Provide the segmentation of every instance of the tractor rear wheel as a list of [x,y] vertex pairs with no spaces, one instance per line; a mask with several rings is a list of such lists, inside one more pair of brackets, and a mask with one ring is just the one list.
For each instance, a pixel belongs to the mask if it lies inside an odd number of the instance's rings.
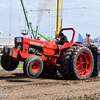
[[3,55],[1,58],[1,65],[3,68],[4,69],[7,71],[12,71],[16,69],[19,63],[19,61],[16,61],[8,57]]
[[66,50],[62,51],[62,53],[60,59],[60,69],[59,70],[63,77],[69,79],[71,78],[70,65],[71,56],[73,52],[74,51],[76,51],[74,50],[80,46],[72,46],[72,47]]
[[40,76],[43,70],[43,61],[37,56],[32,56],[34,57],[31,56],[27,58],[25,63],[24,66],[24,70],[27,75],[32,78],[36,78],[36,77]]
[[76,79],[88,79],[92,74],[94,66],[94,63],[93,56],[90,50],[86,47],[80,47],[76,49],[73,53],[71,57],[71,68],[70,66],[71,70],[71,73],[73,78]]

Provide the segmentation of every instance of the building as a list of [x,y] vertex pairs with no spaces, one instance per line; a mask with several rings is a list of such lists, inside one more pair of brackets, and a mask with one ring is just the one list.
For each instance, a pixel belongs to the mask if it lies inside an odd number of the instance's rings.
[[14,45],[14,40],[9,38],[0,38],[0,46],[4,45],[8,45],[9,46],[10,45]]
[[2,51],[4,46],[14,46],[14,40],[10,38],[0,38],[0,54]]

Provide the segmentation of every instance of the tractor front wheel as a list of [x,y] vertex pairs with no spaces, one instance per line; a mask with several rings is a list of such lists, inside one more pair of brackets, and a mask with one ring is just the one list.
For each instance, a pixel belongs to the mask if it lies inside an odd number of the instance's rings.
[[1,65],[3,68],[4,69],[7,71],[12,71],[16,69],[19,63],[19,61],[16,61],[12,59],[9,57],[7,57],[3,55],[1,58]]
[[26,59],[26,62],[23,63],[25,63],[24,66],[24,70],[27,75],[32,78],[36,78],[36,77],[40,76],[43,70],[43,61],[37,56],[32,56],[34,57],[31,56]]
[[26,67],[28,63],[30,60],[31,59],[35,57],[38,57],[36,56],[31,56],[27,58],[26,58],[23,65],[23,71],[26,76],[27,74]]

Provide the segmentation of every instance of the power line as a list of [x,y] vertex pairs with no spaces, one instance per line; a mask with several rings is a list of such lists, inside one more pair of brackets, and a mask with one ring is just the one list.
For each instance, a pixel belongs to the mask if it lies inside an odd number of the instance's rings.
[[[62,10],[67,10],[80,9],[88,9],[85,7],[74,7],[72,8],[62,8]],[[51,9],[39,9],[35,10],[26,10],[31,12],[36,11],[51,11]],[[57,11],[57,9],[52,9],[53,11]]]

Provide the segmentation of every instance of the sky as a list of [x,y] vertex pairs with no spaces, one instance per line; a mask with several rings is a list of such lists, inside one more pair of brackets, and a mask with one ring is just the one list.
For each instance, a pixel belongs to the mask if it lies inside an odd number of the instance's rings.
[[[100,35],[100,30],[99,32],[100,26],[100,0],[63,0],[63,8],[67,8],[67,10],[63,10],[62,15],[63,22],[62,25],[63,28],[74,28],[76,31],[76,36],[75,38],[76,40],[79,32],[83,38],[86,38],[86,33],[88,33],[90,34],[92,39],[97,38],[98,35]],[[56,29],[56,21],[57,11],[55,10],[52,11],[52,6],[54,10],[55,9],[57,9],[57,0],[53,0],[53,7],[52,4],[52,0],[51,1],[51,6],[50,5],[50,0],[23,0],[25,7],[28,12],[27,14],[28,16],[29,21],[32,22],[32,26],[35,31],[36,29],[37,24],[39,27],[39,33],[47,37],[49,36],[54,38]],[[9,33],[11,36],[10,38],[13,38],[17,36],[22,36],[21,34],[21,30],[25,29],[25,19],[21,4],[20,0],[1,0],[0,3],[0,29],[3,33],[1,38],[9,38]],[[72,33],[73,35],[72,31],[64,31],[64,33],[71,41]],[[51,8],[51,12],[50,13],[47,11],[34,11],[34,10],[43,9],[49,9]],[[33,10],[33,11],[32,12],[29,10]]]

